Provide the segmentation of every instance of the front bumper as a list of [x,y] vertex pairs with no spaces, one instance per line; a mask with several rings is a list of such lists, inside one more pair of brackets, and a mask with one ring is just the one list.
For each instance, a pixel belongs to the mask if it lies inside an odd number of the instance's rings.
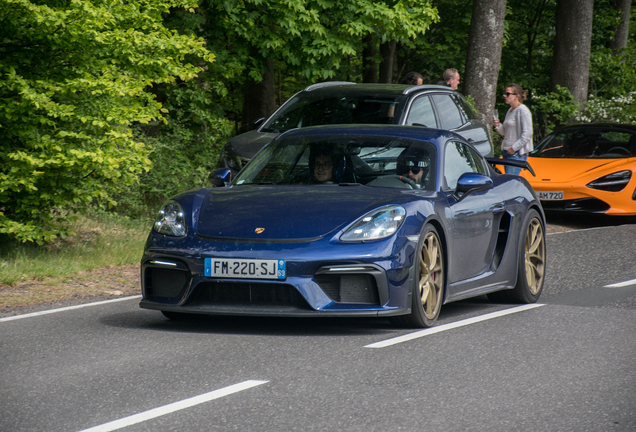
[[[204,254],[198,256],[147,250],[141,262],[142,296],[140,307],[155,310],[199,314],[222,315],[287,316],[389,316],[410,313],[410,295],[409,290],[413,277],[413,262],[415,245],[403,239],[407,244],[397,256],[389,256],[383,259],[374,259],[368,257],[381,255],[377,245],[346,245],[347,255],[338,257],[335,253],[322,253],[312,256],[300,246],[291,259],[282,252],[275,252],[276,259],[287,259],[287,278],[281,281],[271,280],[220,278],[204,276]],[[252,251],[253,256],[264,256],[263,251]],[[308,249],[315,249],[318,245],[312,245]]]
[[534,185],[535,191],[540,192],[548,192],[563,191],[564,199],[559,201],[541,201],[542,207],[547,211],[575,213],[584,213],[603,214],[613,216],[629,216],[636,215],[636,178],[633,178],[625,188],[617,192],[611,192],[594,189],[584,186],[573,187],[568,185],[560,185],[556,184],[549,187],[545,187],[541,185]]

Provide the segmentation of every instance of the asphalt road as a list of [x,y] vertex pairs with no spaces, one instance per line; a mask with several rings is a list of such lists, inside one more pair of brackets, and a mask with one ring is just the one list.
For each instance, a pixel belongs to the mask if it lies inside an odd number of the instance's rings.
[[491,304],[484,298],[444,305],[438,326],[422,332],[392,328],[387,321],[367,319],[263,319],[205,318],[190,322],[170,322],[157,312],[138,309],[136,298],[33,316],[0,319],[0,431],[58,431],[105,430],[146,431],[423,431],[636,431],[636,224],[554,233],[547,236],[548,268],[544,293],[537,308],[517,309],[517,305]]

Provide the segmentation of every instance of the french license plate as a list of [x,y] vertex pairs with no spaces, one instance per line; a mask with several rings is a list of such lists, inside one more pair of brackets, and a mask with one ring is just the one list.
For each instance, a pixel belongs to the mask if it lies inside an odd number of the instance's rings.
[[563,191],[556,191],[544,192],[540,191],[539,193],[538,191],[539,198],[540,200],[545,201],[559,201],[564,199],[563,196]]
[[210,258],[205,258],[204,267],[204,275],[208,277],[233,278],[270,279],[286,279],[286,266],[284,260],[269,260],[247,259],[232,259]]

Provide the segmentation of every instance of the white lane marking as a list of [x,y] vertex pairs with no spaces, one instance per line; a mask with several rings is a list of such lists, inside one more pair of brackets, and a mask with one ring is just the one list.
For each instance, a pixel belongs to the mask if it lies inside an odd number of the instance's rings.
[[167,414],[194,406],[235,393],[269,382],[268,380],[248,380],[243,382],[216,390],[197,396],[143,412],[81,431],[79,432],[107,432],[117,430],[135,424],[162,416]]
[[128,300],[141,298],[141,295],[137,295],[135,296],[127,296],[127,297],[108,300],[65,307],[26,314],[0,318],[0,322],[3,322],[21,319],[60,312],[88,307],[101,305],[111,303]]
[[636,279],[632,279],[634,280],[630,280],[613,284],[605,285],[604,288],[616,288],[628,286],[632,285],[636,285]]
[[370,344],[365,346],[367,348],[382,348],[408,341],[440,332],[480,322],[523,311],[543,306],[545,304],[529,304],[521,306],[507,309],[479,316],[455,322],[434,327],[382,341]]

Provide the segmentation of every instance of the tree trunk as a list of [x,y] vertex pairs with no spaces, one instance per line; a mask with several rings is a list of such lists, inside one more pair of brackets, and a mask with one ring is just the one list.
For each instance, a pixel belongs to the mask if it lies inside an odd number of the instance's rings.
[[378,83],[378,64],[376,59],[377,51],[377,46],[371,34],[365,38],[365,44],[362,55],[363,55],[362,63],[363,67],[363,83]]
[[246,132],[253,129],[253,122],[261,118],[270,116],[276,110],[275,95],[275,74],[273,61],[268,59],[265,62],[266,71],[262,73],[262,81],[256,82],[249,78],[246,83],[244,97],[242,116],[241,132]]
[[379,83],[393,83],[394,69],[394,62],[396,50],[396,41],[388,41],[380,45],[380,51],[382,59],[383,59],[380,68],[380,74]]
[[632,0],[613,0],[612,3],[615,8],[620,12],[622,21],[616,29],[614,39],[608,42],[608,47],[615,51],[621,50],[627,47],[629,32],[630,18],[631,4]]
[[492,118],[491,114],[495,104],[497,84],[501,58],[506,0],[474,0],[469,35],[467,55],[463,84],[464,93],[474,98],[476,107],[480,113],[480,119],[486,124],[492,124]]
[[593,10],[593,0],[558,0],[557,7],[555,45],[553,54],[550,90],[555,91],[557,85],[568,87],[576,102],[584,104],[587,100],[591,43]]

